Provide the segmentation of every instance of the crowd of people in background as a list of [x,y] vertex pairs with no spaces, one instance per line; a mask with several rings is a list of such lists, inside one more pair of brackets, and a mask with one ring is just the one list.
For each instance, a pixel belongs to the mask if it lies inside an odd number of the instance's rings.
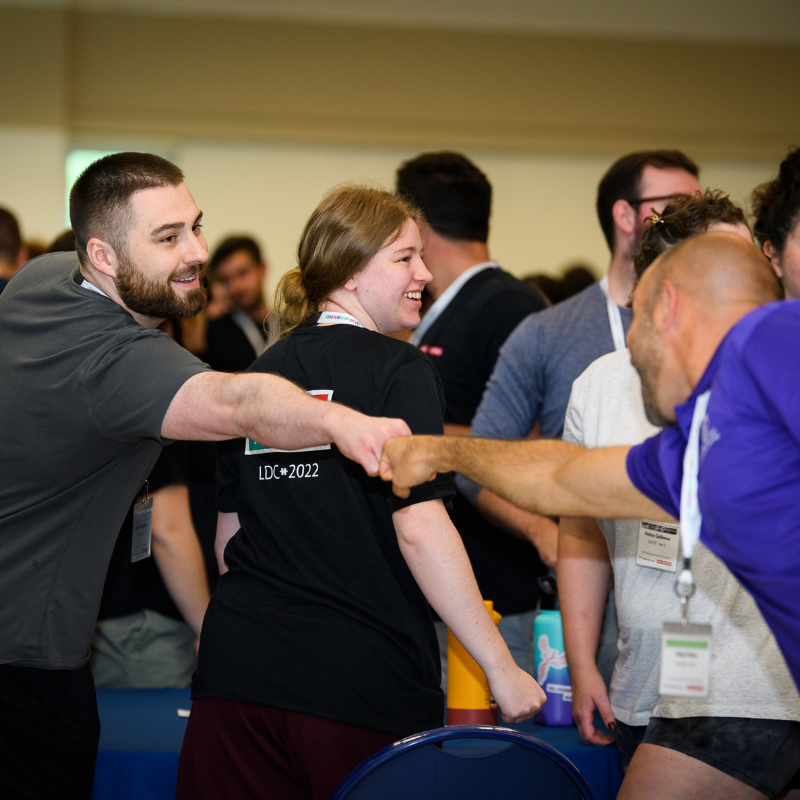
[[[402,501],[376,475],[382,441],[408,432],[507,439],[561,439],[589,449],[638,445],[674,422],[653,416],[646,373],[664,354],[631,355],[625,339],[637,319],[630,297],[669,258],[694,240],[717,241],[742,273],[708,285],[723,300],[743,287],[762,303],[800,298],[800,148],[789,151],[774,180],[754,188],[747,210],[704,183],[697,163],[676,149],[635,152],[617,159],[599,182],[595,209],[610,255],[601,281],[586,264],[571,264],[559,279],[543,273],[517,279],[490,255],[492,186],[480,167],[458,152],[425,153],[400,165],[392,191],[343,186],[325,196],[300,235],[297,264],[281,280],[275,303],[265,295],[268,261],[254,237],[235,232],[207,252],[196,207],[177,167],[155,156],[117,153],[87,168],[71,194],[72,225],[46,248],[24,240],[13,212],[0,207],[0,329],[6,350],[0,408],[23,427],[30,412],[43,440],[68,425],[71,447],[93,452],[75,476],[65,474],[44,491],[36,481],[49,475],[10,430],[3,450],[30,466],[8,470],[0,496],[0,596],[4,607],[0,653],[0,788],[49,798],[68,768],[76,797],[88,795],[98,734],[92,713],[68,748],[49,709],[79,695],[89,709],[92,682],[97,687],[193,687],[194,706],[180,763],[179,798],[256,796],[265,774],[279,797],[326,798],[353,767],[386,744],[442,722],[447,681],[447,629],[453,630],[482,667],[506,720],[524,719],[540,708],[544,697],[533,679],[533,621],[541,609],[561,607],[577,729],[586,745],[617,747],[627,774],[619,797],[776,797],[800,788],[800,693],[783,645],[752,596],[720,557],[701,542],[691,562],[698,589],[692,602],[693,620],[713,625],[710,693],[702,698],[660,696],[658,678],[662,625],[675,616],[674,579],[686,565],[673,523],[674,551],[666,562],[648,563],[643,542],[648,519],[539,514],[460,472],[422,482]],[[152,558],[135,558],[137,506],[152,498]],[[45,539],[52,519],[72,532],[73,512],[53,505],[74,490],[81,518],[60,551]],[[23,750],[45,740],[53,764],[31,783]],[[62,409],[22,401],[21,396],[64,386]],[[34,685],[44,673],[83,677],[72,686]],[[128,183],[100,208],[98,185]],[[361,413],[336,422],[323,415],[340,404]],[[503,618],[496,630],[480,599],[491,599]],[[35,323],[38,315],[61,331],[56,344]],[[114,502],[97,507],[98,474]],[[53,454],[53,463],[74,464],[74,451]],[[14,603],[22,603],[24,624],[11,618]],[[32,527],[42,534],[32,546],[24,536]],[[34,379],[30,363],[50,365]]]

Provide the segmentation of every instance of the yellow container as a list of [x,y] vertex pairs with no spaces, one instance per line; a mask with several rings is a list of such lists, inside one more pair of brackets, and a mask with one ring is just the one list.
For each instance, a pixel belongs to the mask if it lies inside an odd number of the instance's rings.
[[[498,709],[492,698],[484,672],[467,652],[450,630],[448,630],[447,708],[447,725],[474,724],[498,725]],[[494,610],[492,601],[484,600],[485,604],[496,626],[499,622],[502,616]]]

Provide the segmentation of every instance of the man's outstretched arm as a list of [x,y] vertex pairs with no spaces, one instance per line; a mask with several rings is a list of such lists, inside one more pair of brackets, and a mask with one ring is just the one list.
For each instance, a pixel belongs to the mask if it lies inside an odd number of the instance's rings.
[[668,520],[673,518],[637,490],[628,477],[625,463],[630,447],[612,447],[589,450],[569,443],[549,440],[529,441],[510,441],[463,437],[414,436],[388,441],[384,447],[380,470],[382,479],[392,482],[394,492],[402,497],[408,496],[410,487],[428,481],[437,473],[457,471],[521,508],[549,516],[586,516],[598,518],[640,518]]
[[161,433],[164,438],[215,441],[240,437],[248,437],[262,444],[283,449],[293,449],[335,443],[344,455],[361,464],[370,475],[376,475],[383,443],[390,437],[408,435],[411,431],[403,420],[369,417],[339,404],[312,398],[296,385],[278,376],[260,373],[249,373],[233,375],[209,371],[194,376],[185,382],[173,399],[164,418]]

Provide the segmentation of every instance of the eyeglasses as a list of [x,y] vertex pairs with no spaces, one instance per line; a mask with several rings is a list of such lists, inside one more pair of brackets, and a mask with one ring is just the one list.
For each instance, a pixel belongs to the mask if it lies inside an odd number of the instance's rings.
[[636,198],[626,201],[632,206],[639,206],[644,203],[649,202],[653,202],[665,200],[672,201],[680,197],[683,197],[687,195],[679,194],[674,194],[662,196]]

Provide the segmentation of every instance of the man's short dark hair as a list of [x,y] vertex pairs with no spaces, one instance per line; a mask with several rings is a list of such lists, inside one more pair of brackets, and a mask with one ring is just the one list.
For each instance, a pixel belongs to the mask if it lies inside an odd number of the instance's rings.
[[682,169],[696,178],[699,174],[699,166],[682,152],[677,150],[649,150],[629,154],[620,158],[610,167],[599,183],[596,207],[599,221],[610,250],[613,252],[615,243],[615,227],[612,208],[620,198],[634,206],[638,200],[642,173],[648,165],[658,169]]
[[485,174],[463,155],[453,152],[424,153],[402,164],[396,173],[397,192],[422,210],[427,222],[436,233],[454,240],[486,242],[488,238],[492,195],[492,188]]
[[661,213],[652,218],[651,224],[645,228],[640,246],[635,258],[635,267],[638,278],[651,265],[656,258],[672,246],[693,236],[707,232],[714,224],[722,223],[747,225],[744,211],[725,194],[717,190],[706,190],[702,195],[682,197],[667,205]]
[[213,276],[221,263],[227,259],[236,252],[241,251],[247,252],[256,263],[263,263],[262,254],[259,246],[253,238],[246,236],[230,236],[220,243],[209,260],[208,265],[209,271]]
[[18,222],[15,216],[7,209],[0,207],[0,259],[8,262],[12,264],[16,263],[22,244],[21,234]]
[[165,159],[152,154],[133,152],[124,152],[105,156],[87,167],[74,184],[70,193],[70,221],[75,234],[77,252],[82,263],[88,258],[86,248],[89,240],[94,237],[110,244],[118,254],[125,250],[128,229],[130,225],[130,198],[137,191],[145,189],[180,185],[184,180],[183,174],[178,167]]

